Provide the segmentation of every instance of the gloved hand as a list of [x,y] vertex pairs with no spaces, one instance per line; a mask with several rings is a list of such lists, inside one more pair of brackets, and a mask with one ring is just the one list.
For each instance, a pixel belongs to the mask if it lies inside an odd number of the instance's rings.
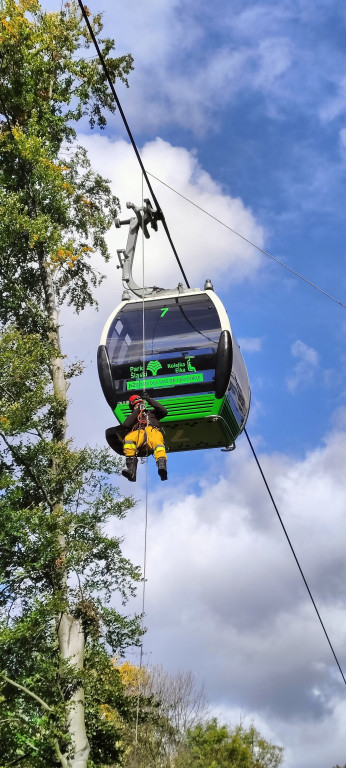
[[142,395],[143,400],[147,402],[150,402],[151,398],[149,394],[147,392],[143,392]]

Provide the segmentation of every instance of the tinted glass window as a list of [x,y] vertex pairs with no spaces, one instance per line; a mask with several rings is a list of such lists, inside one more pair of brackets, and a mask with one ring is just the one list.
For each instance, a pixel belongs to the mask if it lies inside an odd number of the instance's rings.
[[118,392],[127,393],[131,390],[140,389],[143,385],[143,357],[144,355],[148,389],[161,390],[163,394],[178,394],[195,391],[213,391],[214,385],[215,359],[221,328],[217,311],[208,296],[199,295],[158,301],[145,302],[143,334],[143,307],[141,302],[127,304],[114,319],[109,330],[106,344],[111,364],[112,371]]

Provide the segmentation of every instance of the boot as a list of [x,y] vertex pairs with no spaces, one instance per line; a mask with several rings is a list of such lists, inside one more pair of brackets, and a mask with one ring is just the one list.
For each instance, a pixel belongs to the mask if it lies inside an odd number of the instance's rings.
[[167,480],[167,460],[164,458],[159,458],[156,463],[157,463],[158,473],[161,479],[161,481],[163,481]]
[[128,479],[129,481],[134,482],[136,481],[136,477],[137,465],[138,461],[137,457],[126,457],[126,468],[122,470],[122,475]]

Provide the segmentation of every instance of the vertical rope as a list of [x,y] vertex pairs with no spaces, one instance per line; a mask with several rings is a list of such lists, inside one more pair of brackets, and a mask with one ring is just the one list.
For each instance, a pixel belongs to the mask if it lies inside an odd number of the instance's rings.
[[[142,611],[141,618],[141,629],[143,630],[145,611],[146,575],[147,551],[148,510],[148,448],[147,439],[148,421],[147,419],[146,432],[146,482],[145,505],[144,540],[143,567]],[[144,298],[145,276],[144,234],[142,229],[142,286],[143,290],[142,299],[142,349],[143,371],[143,390],[145,390],[145,311]],[[143,641],[141,637],[139,666],[138,671],[138,690],[136,716],[135,739],[136,746],[138,744],[138,732],[141,685],[141,674],[143,663]],[[142,207],[144,203],[144,178],[142,173]]]
[[[143,369],[143,390],[145,390],[145,309],[144,298],[145,276],[145,270],[144,247],[144,232],[142,227],[141,231],[142,235],[141,239],[142,243],[142,306],[142,347]],[[144,204],[144,178],[142,173],[142,188],[141,192],[142,200],[142,209]]]
[[[147,549],[148,512],[148,460],[146,463],[146,488],[145,511],[144,540],[143,567],[143,578],[142,601],[141,630],[143,631],[144,618],[145,612],[146,575]],[[143,665],[143,640],[141,637],[139,666],[138,671],[138,689],[137,702],[136,715],[135,738],[136,746],[138,743],[138,736],[139,714],[140,705],[141,683],[141,673]]]

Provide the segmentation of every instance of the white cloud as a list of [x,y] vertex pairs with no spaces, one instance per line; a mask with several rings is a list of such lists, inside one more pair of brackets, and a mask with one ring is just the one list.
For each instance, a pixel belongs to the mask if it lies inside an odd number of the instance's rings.
[[[223,112],[234,99],[255,92],[263,97],[263,104],[270,115],[279,118],[289,105],[298,104],[324,118],[323,109],[327,113],[334,108],[329,106],[329,86],[326,107],[321,106],[325,100],[325,84],[338,88],[343,60],[335,52],[329,40],[321,39],[318,34],[311,40],[312,34],[322,27],[326,13],[325,3],[309,2],[256,3],[239,10],[231,3],[219,2],[219,13],[213,8],[201,7],[199,2],[184,3],[177,0],[168,0],[164,3],[150,0],[142,10],[131,0],[115,11],[112,2],[105,0],[101,8],[106,11],[107,27],[121,45],[121,51],[132,51],[135,61],[135,70],[130,77],[130,91],[121,90],[121,100],[131,123],[139,130],[153,131],[166,125],[182,126],[198,135],[219,129]],[[307,50],[307,38],[311,43]]]
[[[251,246],[190,205],[165,187],[151,179],[155,191],[162,207],[177,250],[191,284],[203,286],[205,279],[211,276],[216,284],[219,279],[225,285],[253,277],[262,262],[259,253]],[[146,169],[242,234],[263,248],[264,232],[249,208],[245,207],[240,199],[231,197],[200,165],[195,152],[180,148],[158,138],[142,147],[141,154]],[[112,141],[105,136],[82,136],[78,138],[88,150],[94,168],[110,179],[115,192],[121,195],[123,219],[129,215],[124,203],[128,200],[140,205],[142,195],[141,174],[131,146],[123,140]],[[149,285],[156,284],[173,288],[182,278],[169,244],[160,224],[158,233],[152,233],[150,240],[145,242],[145,278]],[[126,245],[128,227],[118,230],[113,229],[108,237],[113,252]],[[141,277],[141,245],[139,239],[136,276],[139,283]],[[145,187],[144,198],[149,194]]]
[[270,37],[260,42],[257,53],[259,66],[255,78],[255,83],[258,88],[271,89],[275,83],[289,68],[293,60],[294,54],[293,46],[289,40],[283,37]]
[[336,83],[334,89],[338,92],[327,100],[320,110],[320,116],[323,121],[330,122],[346,112],[346,78],[343,74]]
[[[116,7],[112,0],[95,1],[92,11],[104,13],[104,34],[115,38],[117,55],[132,52],[135,70],[129,76],[130,90],[126,89],[121,83],[117,84],[120,99],[130,124],[137,133],[141,131],[156,132],[166,126],[182,127],[199,135],[219,130],[225,110],[234,99],[255,93],[261,95],[266,113],[281,119],[282,111],[295,105],[319,116],[323,120],[332,120],[345,110],[344,57],[333,44],[328,34],[320,34],[325,22],[333,12],[341,13],[337,3],[282,0],[280,4],[271,2],[240,4],[240,8],[221,0],[217,9],[194,0],[188,3],[177,0],[149,0],[141,6],[134,0],[128,0]],[[57,11],[56,0],[43,0],[44,9]],[[109,126],[118,125],[118,115],[109,118]]]
[[290,392],[294,393],[298,390],[296,389],[308,386],[313,380],[318,364],[318,354],[314,348],[310,347],[302,341],[298,340],[291,345],[291,354],[297,361],[292,374],[287,379],[287,386]]
[[238,338],[238,342],[240,347],[243,352],[247,352],[251,353],[256,352],[260,352],[262,349],[263,338],[259,337],[251,337],[253,338],[247,337],[248,338],[242,337],[244,338]]
[[[225,712],[249,714],[260,725],[265,722],[271,738],[276,742],[288,747],[285,765],[289,768],[322,768],[343,761],[342,717],[345,713],[344,685],[256,466],[250,458],[246,443],[240,441],[237,451],[229,457],[214,453],[200,468],[200,486],[197,492],[176,486],[150,487],[146,603],[148,634],[145,639],[145,652],[167,667],[191,669],[198,679],[204,679],[213,706]],[[297,461],[281,455],[259,455],[260,461],[340,662],[345,667],[346,622],[344,609],[346,570],[344,544],[346,533],[344,467],[346,432],[334,432],[327,437],[324,445]],[[141,560],[143,549],[143,507],[130,511],[126,533],[127,551],[136,562]],[[170,469],[174,468],[175,456],[169,458]]]

